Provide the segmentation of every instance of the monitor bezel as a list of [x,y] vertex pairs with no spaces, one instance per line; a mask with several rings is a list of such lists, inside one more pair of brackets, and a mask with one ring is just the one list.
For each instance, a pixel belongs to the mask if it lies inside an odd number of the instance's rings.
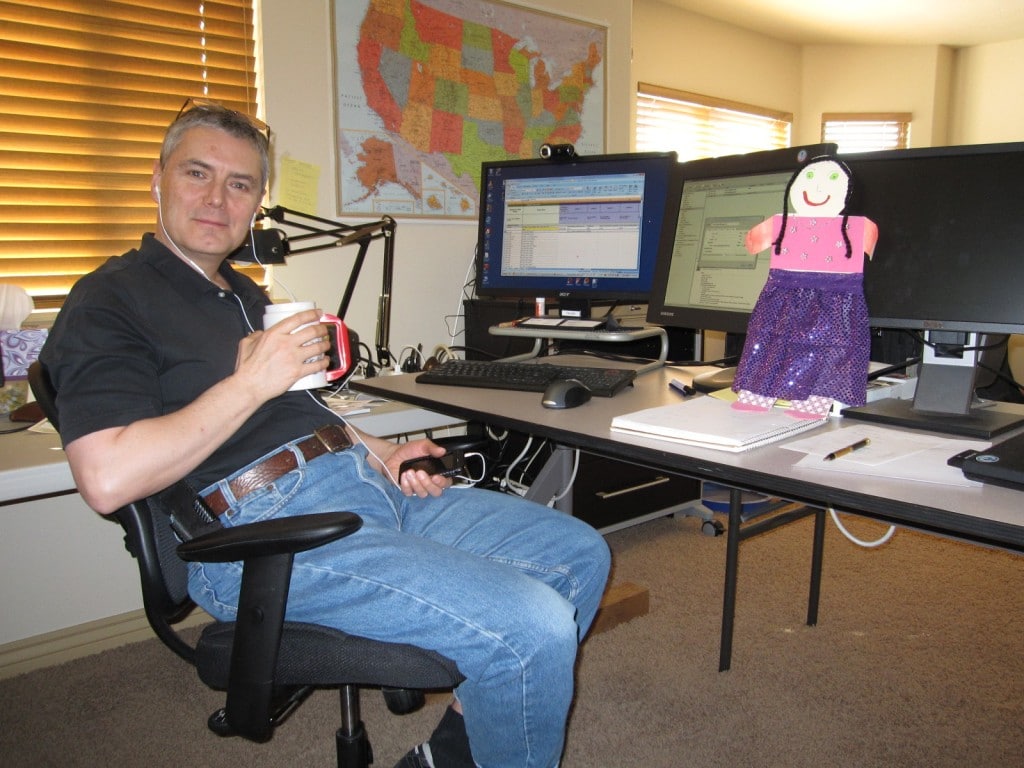
[[670,151],[607,154],[565,157],[539,158],[483,162],[481,168],[480,212],[478,220],[475,267],[475,293],[478,298],[531,300],[541,298],[566,302],[592,302],[596,304],[632,303],[648,301],[655,272],[663,222],[668,209],[666,205],[667,195],[657,196],[649,195],[648,182],[645,180],[645,221],[655,214],[661,220],[648,253],[641,253],[648,263],[641,265],[641,275],[646,267],[648,276],[639,278],[644,283],[632,289],[615,283],[611,287],[570,289],[552,286],[547,278],[520,278],[513,285],[485,286],[483,278],[484,263],[483,252],[486,230],[491,224],[486,213],[486,187],[490,169],[498,168],[538,168],[538,177],[545,175],[539,172],[549,167],[554,173],[549,175],[562,175],[574,168],[587,167],[589,176],[598,172],[601,165],[615,166],[613,170],[621,171],[625,164],[632,162],[664,164],[664,184],[666,192],[671,188],[674,171],[678,163],[677,153]]

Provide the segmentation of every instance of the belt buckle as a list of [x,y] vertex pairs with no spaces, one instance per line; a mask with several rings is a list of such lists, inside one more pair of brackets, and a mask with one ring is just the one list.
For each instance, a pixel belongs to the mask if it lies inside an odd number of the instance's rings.
[[352,447],[352,442],[345,428],[340,425],[327,425],[315,429],[314,434],[320,443],[331,453],[338,453]]

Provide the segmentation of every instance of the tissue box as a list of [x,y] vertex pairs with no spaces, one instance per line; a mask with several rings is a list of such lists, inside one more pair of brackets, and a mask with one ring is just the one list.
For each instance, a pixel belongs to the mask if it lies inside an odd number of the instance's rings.
[[30,364],[37,359],[47,335],[47,329],[0,330],[0,355],[2,355],[3,386],[0,386],[0,415],[6,415],[25,403],[28,398],[27,370]]
[[26,380],[28,368],[38,357],[48,333],[47,329],[0,330],[0,351],[5,379],[9,381]]

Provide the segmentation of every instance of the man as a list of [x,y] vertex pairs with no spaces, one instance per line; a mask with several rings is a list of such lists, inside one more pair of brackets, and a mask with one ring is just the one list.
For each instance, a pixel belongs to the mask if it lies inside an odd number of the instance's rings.
[[[454,660],[466,678],[434,736],[403,759],[402,766],[554,766],[560,759],[572,691],[575,652],[597,609],[610,566],[607,546],[593,529],[573,518],[514,497],[475,489],[448,490],[449,480],[420,471],[398,474],[402,460],[445,451],[427,439],[395,444],[360,433],[331,412],[312,391],[287,391],[301,377],[328,367],[317,312],[305,311],[262,331],[263,292],[224,261],[248,234],[268,179],[268,138],[249,118],[217,105],[191,102],[168,129],[151,182],[158,224],[137,249],[110,261],[74,286],[40,356],[57,388],[62,440],[79,490],[90,506],[103,515],[185,478],[228,527],[273,517],[342,508],[360,514],[365,524],[354,536],[295,558],[287,619],[327,624],[357,635],[431,648]],[[220,620],[234,618],[240,572],[238,564],[191,564],[189,589],[197,603]]]

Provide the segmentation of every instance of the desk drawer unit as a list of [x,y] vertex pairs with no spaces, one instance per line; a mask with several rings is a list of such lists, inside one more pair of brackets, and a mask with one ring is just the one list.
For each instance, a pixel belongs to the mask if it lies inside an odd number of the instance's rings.
[[673,508],[700,498],[700,485],[698,481],[590,454],[583,453],[573,491],[573,514],[600,530],[622,527],[642,518],[649,519],[663,509],[668,515]]

